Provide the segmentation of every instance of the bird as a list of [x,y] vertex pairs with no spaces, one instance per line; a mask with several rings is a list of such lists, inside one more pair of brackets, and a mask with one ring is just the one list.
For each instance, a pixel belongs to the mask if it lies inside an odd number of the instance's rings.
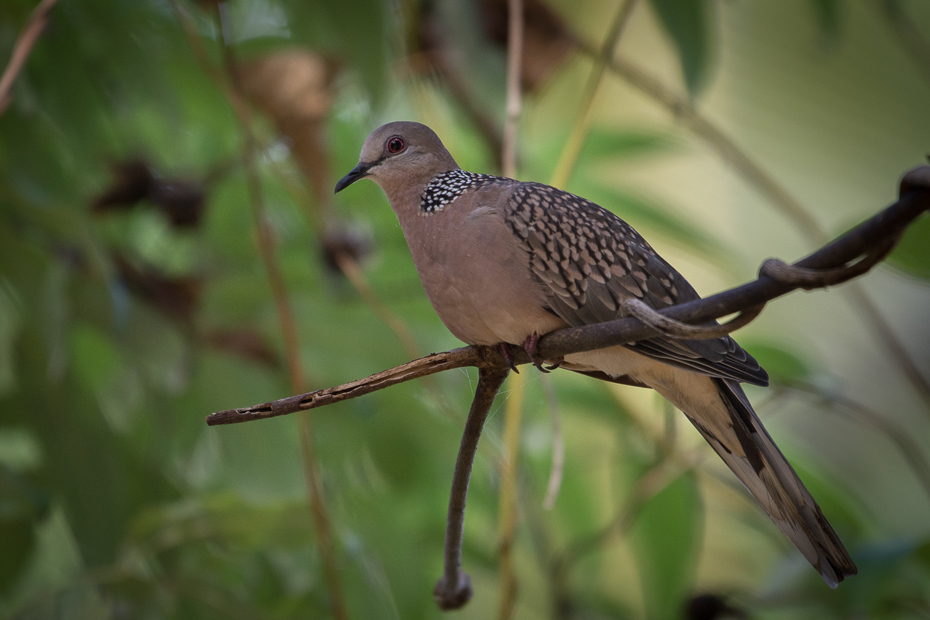
[[[424,290],[443,323],[455,337],[469,345],[524,346],[533,362],[537,338],[560,328],[588,325],[625,317],[629,300],[637,300],[656,310],[701,298],[694,288],[638,233],[617,215],[590,201],[551,186],[462,170],[434,131],[419,122],[394,121],[373,130],[362,147],[358,164],[335,185],[336,194],[365,177],[381,187],[398,219]],[[556,363],[565,369],[613,381],[650,387],[680,409],[775,523],[832,588],[857,572],[857,567],[815,501],[762,424],[739,383],[768,386],[768,374],[730,335],[710,340],[684,340],[658,336],[645,340],[567,355]]]

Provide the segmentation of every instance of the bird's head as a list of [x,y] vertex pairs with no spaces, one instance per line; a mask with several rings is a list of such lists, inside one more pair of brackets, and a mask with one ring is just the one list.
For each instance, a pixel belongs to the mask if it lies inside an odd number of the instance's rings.
[[338,182],[335,187],[336,194],[361,178],[371,178],[390,196],[395,192],[426,183],[436,175],[458,168],[456,163],[439,138],[429,127],[416,122],[399,121],[386,124],[373,131],[362,148],[358,165]]

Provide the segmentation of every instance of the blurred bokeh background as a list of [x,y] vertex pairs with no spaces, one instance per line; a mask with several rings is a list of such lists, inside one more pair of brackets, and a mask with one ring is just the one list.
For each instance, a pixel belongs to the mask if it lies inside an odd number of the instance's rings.
[[[443,531],[453,464],[477,373],[457,370],[304,415],[208,429],[205,415],[353,380],[420,355],[460,346],[437,319],[422,291],[395,218],[375,184],[360,182],[334,199],[331,187],[354,164],[367,133],[387,120],[414,119],[432,125],[464,169],[499,174],[506,85],[507,0],[234,0],[62,0],[53,6],[0,117],[0,618],[437,618],[431,591],[442,570]],[[770,370],[772,387],[748,391],[767,427],[808,485],[859,565],[860,574],[830,591],[681,416],[649,391],[604,384],[568,373],[524,371],[515,489],[501,484],[505,410],[516,408],[509,384],[493,408],[475,466],[466,518],[464,561],[476,594],[456,618],[930,618],[930,218],[915,222],[889,260],[852,285],[779,299],[736,338]],[[608,208],[630,222],[705,295],[750,280],[764,258],[799,258],[896,199],[898,178],[930,151],[930,4],[922,0],[647,1],[525,0],[523,106],[517,132],[518,178],[559,184]],[[5,63],[36,5],[32,0],[4,0],[0,6],[0,58]],[[501,563],[501,501],[516,504],[511,554]]]

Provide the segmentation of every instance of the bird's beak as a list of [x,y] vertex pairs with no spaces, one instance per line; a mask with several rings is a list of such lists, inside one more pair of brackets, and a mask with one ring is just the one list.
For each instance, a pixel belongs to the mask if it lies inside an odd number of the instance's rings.
[[374,165],[374,163],[364,162],[358,162],[360,163],[346,175],[338,181],[335,187],[335,193],[338,193],[356,181],[367,176],[368,172]]

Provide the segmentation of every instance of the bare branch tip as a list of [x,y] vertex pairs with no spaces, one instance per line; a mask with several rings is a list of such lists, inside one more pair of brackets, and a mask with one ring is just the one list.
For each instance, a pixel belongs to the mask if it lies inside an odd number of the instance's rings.
[[899,196],[901,197],[910,192],[917,189],[930,189],[930,165],[921,165],[909,171],[902,177],[899,188]]

